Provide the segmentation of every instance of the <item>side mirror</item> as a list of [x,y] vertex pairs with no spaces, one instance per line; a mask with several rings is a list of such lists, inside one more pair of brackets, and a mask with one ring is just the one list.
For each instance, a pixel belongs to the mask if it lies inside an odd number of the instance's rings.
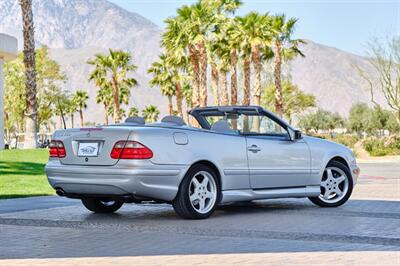
[[300,130],[296,129],[294,129],[288,128],[289,136],[290,136],[290,140],[293,141],[300,139],[302,139],[302,134]]
[[295,130],[295,139],[297,140],[298,139],[302,139],[302,132],[299,130]]

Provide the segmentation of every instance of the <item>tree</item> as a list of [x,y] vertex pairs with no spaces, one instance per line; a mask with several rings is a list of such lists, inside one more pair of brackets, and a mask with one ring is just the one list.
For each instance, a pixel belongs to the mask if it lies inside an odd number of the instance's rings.
[[130,117],[138,117],[139,115],[139,109],[135,107],[131,107],[129,110],[128,115]]
[[[297,85],[293,84],[290,80],[284,80],[282,85],[282,95],[285,100],[283,107],[283,114],[286,119],[291,123],[293,114],[299,114],[307,109],[311,107],[315,107],[316,103],[315,96],[311,94],[308,94],[300,90]],[[262,105],[266,107],[270,110],[274,110],[276,113],[275,95],[276,87],[272,84],[268,84],[264,90],[264,93],[262,97]]]
[[70,116],[71,122],[71,128],[74,128],[74,116],[77,111],[78,111],[78,107],[77,102],[72,99],[67,99],[66,110]]
[[308,114],[303,116],[299,118],[298,126],[303,129],[308,133],[310,130],[314,130],[317,134],[319,130],[326,130],[330,131],[336,128],[342,128],[345,124],[344,119],[337,113],[333,113],[319,108],[316,112]]
[[137,67],[131,63],[131,55],[127,52],[120,50],[115,50],[109,49],[109,55],[101,54],[96,54],[94,59],[88,61],[88,63],[95,66],[95,70],[91,73],[90,77],[101,77],[105,79],[110,75],[110,80],[113,90],[113,118],[115,123],[120,123],[120,114],[119,110],[120,108],[119,91],[122,86],[124,86],[129,89],[137,85],[136,79],[127,77],[130,72],[135,71]]
[[25,129],[24,148],[37,148],[37,111],[36,88],[35,52],[34,27],[32,9],[32,5],[31,0],[21,0],[19,1],[21,8],[22,14],[24,47],[23,52],[24,56],[25,74],[26,77],[25,82],[25,92],[26,102],[25,117],[26,115],[25,124]]
[[73,103],[77,106],[80,117],[80,125],[82,128],[84,124],[83,117],[83,110],[87,108],[87,101],[89,98],[88,94],[86,91],[78,90],[74,93],[72,100]]
[[[57,110],[57,100],[63,92],[58,85],[67,79],[62,72],[58,63],[50,58],[47,46],[42,46],[35,51],[36,79],[36,108],[37,130],[50,130],[51,120],[54,115],[54,111]],[[26,109],[25,70],[23,62],[24,53],[20,53],[15,61],[8,62],[4,65],[5,87],[5,122],[7,134],[12,131],[20,133],[24,131],[25,127],[26,117],[24,114]]]
[[[191,87],[189,83],[184,83],[182,87],[182,92],[184,100],[185,98],[187,113],[186,111],[186,116],[184,117],[187,123],[189,123],[189,116],[188,112],[192,107],[192,100],[191,102],[192,96],[192,92],[193,92]],[[195,124],[193,125],[198,125],[196,124]]]
[[282,117],[284,110],[283,96],[281,80],[282,79],[281,70],[282,64],[282,60],[287,59],[285,60],[292,59],[298,54],[304,57],[304,54],[300,51],[298,47],[299,43],[304,43],[304,41],[297,39],[292,39],[292,37],[297,19],[291,18],[286,21],[286,17],[283,13],[282,15],[277,15],[272,17],[271,28],[273,47],[274,45],[274,71],[275,93],[275,109],[277,114]]
[[143,116],[146,122],[151,123],[156,122],[158,119],[158,115],[159,117],[160,112],[157,107],[153,105],[150,105],[146,107],[145,108],[142,112],[142,116]]
[[109,124],[108,116],[109,110],[110,105],[111,107],[112,99],[112,89],[111,85],[103,85],[103,87],[97,91],[96,98],[96,103],[101,104],[103,104],[104,108],[104,115],[105,113],[104,120],[104,124],[107,125]]
[[396,114],[387,110],[383,109],[377,105],[372,108],[364,103],[357,103],[352,106],[350,110],[349,117],[349,122],[348,124],[349,130],[356,132],[360,135],[365,132],[370,135],[378,135],[383,136],[385,129],[392,133],[397,132],[400,127],[396,120]]
[[375,105],[379,105],[375,100],[375,94],[381,91],[388,105],[396,114],[397,121],[400,125],[400,36],[389,37],[385,42],[375,36],[370,42],[367,43],[367,51],[369,63],[376,72],[372,74],[367,73],[364,69],[357,67],[360,75],[368,84],[371,96],[371,100]]
[[210,45],[210,51],[217,56],[218,60],[215,62],[218,73],[218,77],[220,78],[221,82],[220,100],[219,101],[221,105],[229,105],[228,88],[228,84],[227,75],[229,70],[230,60],[230,54],[231,50],[229,46],[228,42],[225,36],[225,32],[223,31],[216,36],[215,42]]
[[24,112],[26,108],[25,85],[25,77],[24,68],[22,60],[22,54],[20,54],[17,60],[10,61],[4,64],[4,110],[4,114],[5,136],[10,144],[12,136],[15,137],[24,130],[24,126],[25,118]]
[[152,73],[153,77],[149,82],[152,87],[159,86],[163,95],[167,96],[168,100],[168,112],[171,116],[173,113],[173,108],[172,97],[175,96],[176,90],[176,84],[174,80],[173,74],[171,72],[170,67],[167,61],[167,55],[163,54],[159,56],[159,60],[153,63],[149,69],[148,68],[148,73]]
[[66,128],[67,127],[65,121],[65,116],[69,110],[70,105],[71,101],[70,96],[66,93],[60,93],[55,100],[55,113],[58,117],[59,115],[60,124],[62,128]]
[[66,81],[66,76],[62,73],[60,65],[54,60],[50,58],[49,51],[48,47],[43,45],[36,50],[36,73],[37,95],[37,108],[38,112],[37,116],[38,126],[39,131],[43,126],[48,131],[50,130],[49,125],[54,114],[54,110],[57,108],[56,103],[59,95],[64,94],[60,87],[61,83]]

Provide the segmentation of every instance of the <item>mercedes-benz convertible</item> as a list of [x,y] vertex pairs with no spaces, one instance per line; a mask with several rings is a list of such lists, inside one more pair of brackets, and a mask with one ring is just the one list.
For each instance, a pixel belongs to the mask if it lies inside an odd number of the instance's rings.
[[315,204],[322,207],[334,207],[342,205],[349,199],[360,171],[356,163],[355,157],[351,150],[343,145],[317,138],[306,136],[272,113],[257,106],[220,106],[196,108],[190,111],[191,119],[195,119],[199,127],[188,126],[180,117],[168,116],[157,123],[145,124],[144,119],[140,117],[128,117],[124,123],[90,128],[58,130],[54,133],[50,145],[50,159],[46,166],[48,181],[60,196],[80,199],[88,210],[98,213],[108,213],[117,211],[124,203],[159,202],[170,203],[178,215],[184,218],[195,219],[207,218],[212,214],[218,205],[230,203],[266,199],[292,197],[307,197]]

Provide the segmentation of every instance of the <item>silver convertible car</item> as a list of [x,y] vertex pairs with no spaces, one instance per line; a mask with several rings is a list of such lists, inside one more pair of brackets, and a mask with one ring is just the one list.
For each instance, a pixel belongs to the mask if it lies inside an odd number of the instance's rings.
[[322,207],[335,207],[343,204],[349,199],[360,172],[353,152],[345,146],[321,139],[305,136],[272,113],[257,106],[220,106],[196,108],[188,112],[200,127],[187,126],[181,118],[173,116],[167,116],[158,123],[145,124],[143,118],[137,117],[128,118],[124,123],[99,127],[61,130],[55,131],[50,146],[50,159],[46,166],[46,171],[50,184],[60,196],[81,199],[85,207],[93,212],[106,213],[117,211],[124,203],[159,202],[171,203],[178,215],[184,218],[197,219],[208,218],[219,204],[285,197],[307,197],[315,204]]

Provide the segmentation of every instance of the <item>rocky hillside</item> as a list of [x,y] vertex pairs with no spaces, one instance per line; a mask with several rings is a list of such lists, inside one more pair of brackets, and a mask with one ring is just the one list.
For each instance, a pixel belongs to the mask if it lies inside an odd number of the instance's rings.
[[[103,112],[94,101],[96,89],[86,80],[91,67],[86,64],[87,59],[99,52],[105,52],[109,47],[123,49],[132,52],[135,64],[139,66],[135,77],[139,82],[140,86],[132,91],[131,104],[140,107],[150,104],[158,105],[162,112],[166,112],[166,102],[156,88],[149,88],[148,83],[149,77],[146,73],[147,68],[157,57],[160,51],[159,42],[162,29],[138,14],[127,11],[105,0],[42,0],[33,2],[33,6],[36,40],[38,45],[45,44],[51,48],[51,56],[60,63],[69,80],[65,85],[67,90],[85,89],[91,94],[87,116],[90,121],[102,122]],[[330,47],[309,41],[302,49],[307,56],[303,58],[298,58],[292,62],[290,69],[294,81],[302,90],[315,94],[320,107],[346,114],[352,104],[358,101],[369,101],[369,94],[353,65],[368,66],[364,58]],[[1,0],[0,5],[0,31],[16,36],[19,40],[20,48],[22,45],[22,31],[20,9],[16,0]]]

